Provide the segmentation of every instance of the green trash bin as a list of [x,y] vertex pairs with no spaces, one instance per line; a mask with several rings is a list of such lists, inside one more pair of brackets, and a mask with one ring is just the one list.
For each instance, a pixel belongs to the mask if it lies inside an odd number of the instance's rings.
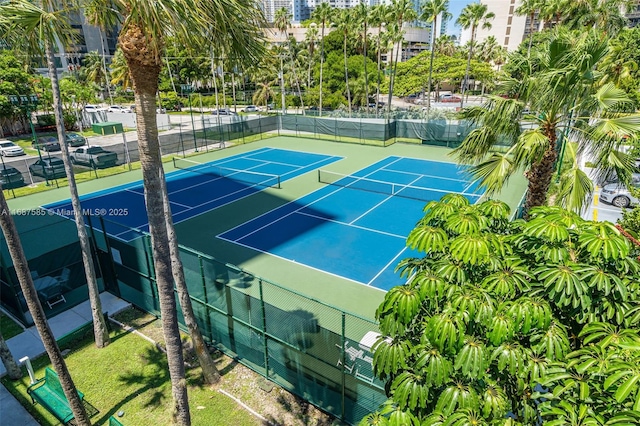
[[115,134],[123,132],[123,128],[122,123],[114,122],[104,122],[100,123],[92,123],[92,129],[94,133],[102,135],[108,135]]

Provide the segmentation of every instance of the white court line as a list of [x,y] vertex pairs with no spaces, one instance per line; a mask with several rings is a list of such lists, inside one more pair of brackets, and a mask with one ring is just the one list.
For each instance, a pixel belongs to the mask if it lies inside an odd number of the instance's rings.
[[[397,194],[391,194],[383,200],[378,203],[362,214],[358,217],[353,220],[350,224],[351,225],[353,224],[368,214],[372,211],[380,206],[386,202],[390,199]],[[418,177],[411,182],[407,185],[410,185],[414,183],[421,178],[419,177]],[[401,189],[398,193],[402,191]],[[404,186],[406,185],[402,185],[400,186]],[[392,189],[393,191],[393,186]]]
[[372,284],[389,266],[397,261],[397,260],[407,249],[406,245],[399,253],[382,268],[366,285],[368,286],[372,286]]
[[400,235],[374,229],[365,227],[359,225],[355,225],[352,223],[342,222],[337,220],[324,218],[326,217],[314,215],[300,211],[294,212],[296,213],[310,217],[324,220],[326,222],[330,222],[344,225],[364,230],[373,232],[378,234],[385,235],[402,239],[406,239],[408,237]]
[[457,182],[468,182],[468,180],[464,179],[457,179],[439,176],[434,175],[424,174],[417,173],[404,171],[387,168],[385,166],[382,168],[378,170],[383,170],[395,173],[402,174],[417,176],[431,178],[435,178],[443,180],[447,180]]

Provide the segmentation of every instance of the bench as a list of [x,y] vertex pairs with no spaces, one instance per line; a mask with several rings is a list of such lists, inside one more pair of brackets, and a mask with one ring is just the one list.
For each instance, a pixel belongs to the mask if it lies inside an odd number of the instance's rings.
[[[65,396],[57,374],[55,371],[48,367],[45,370],[45,377],[28,387],[27,392],[31,397],[34,404],[39,403],[65,425],[75,417]],[[82,401],[84,396],[82,392],[78,391],[78,395]]]

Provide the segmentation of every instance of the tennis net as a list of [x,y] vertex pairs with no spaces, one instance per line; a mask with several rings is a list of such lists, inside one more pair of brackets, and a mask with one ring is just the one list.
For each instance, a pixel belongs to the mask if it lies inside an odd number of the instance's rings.
[[[318,169],[318,178],[319,182],[337,186],[390,195],[419,200],[427,202],[434,200],[439,200],[442,196],[452,192],[441,190],[417,186],[389,182],[350,175],[346,175],[334,172]],[[473,201],[477,200],[480,196],[473,194],[462,194]]]
[[281,177],[277,175],[263,173],[222,167],[207,163],[200,163],[187,159],[175,158],[174,156],[173,161],[175,169],[181,169],[196,173],[217,177],[223,177],[257,186],[281,188]]

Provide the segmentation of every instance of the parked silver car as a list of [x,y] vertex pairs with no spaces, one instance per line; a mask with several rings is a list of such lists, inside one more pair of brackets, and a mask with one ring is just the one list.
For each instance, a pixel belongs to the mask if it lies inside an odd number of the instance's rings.
[[[639,199],[633,195],[625,185],[621,183],[613,183],[603,186],[600,196],[600,200],[618,207],[625,208],[631,205],[640,203]],[[636,190],[640,190],[640,173],[634,173],[631,178],[630,185],[634,187]]]

